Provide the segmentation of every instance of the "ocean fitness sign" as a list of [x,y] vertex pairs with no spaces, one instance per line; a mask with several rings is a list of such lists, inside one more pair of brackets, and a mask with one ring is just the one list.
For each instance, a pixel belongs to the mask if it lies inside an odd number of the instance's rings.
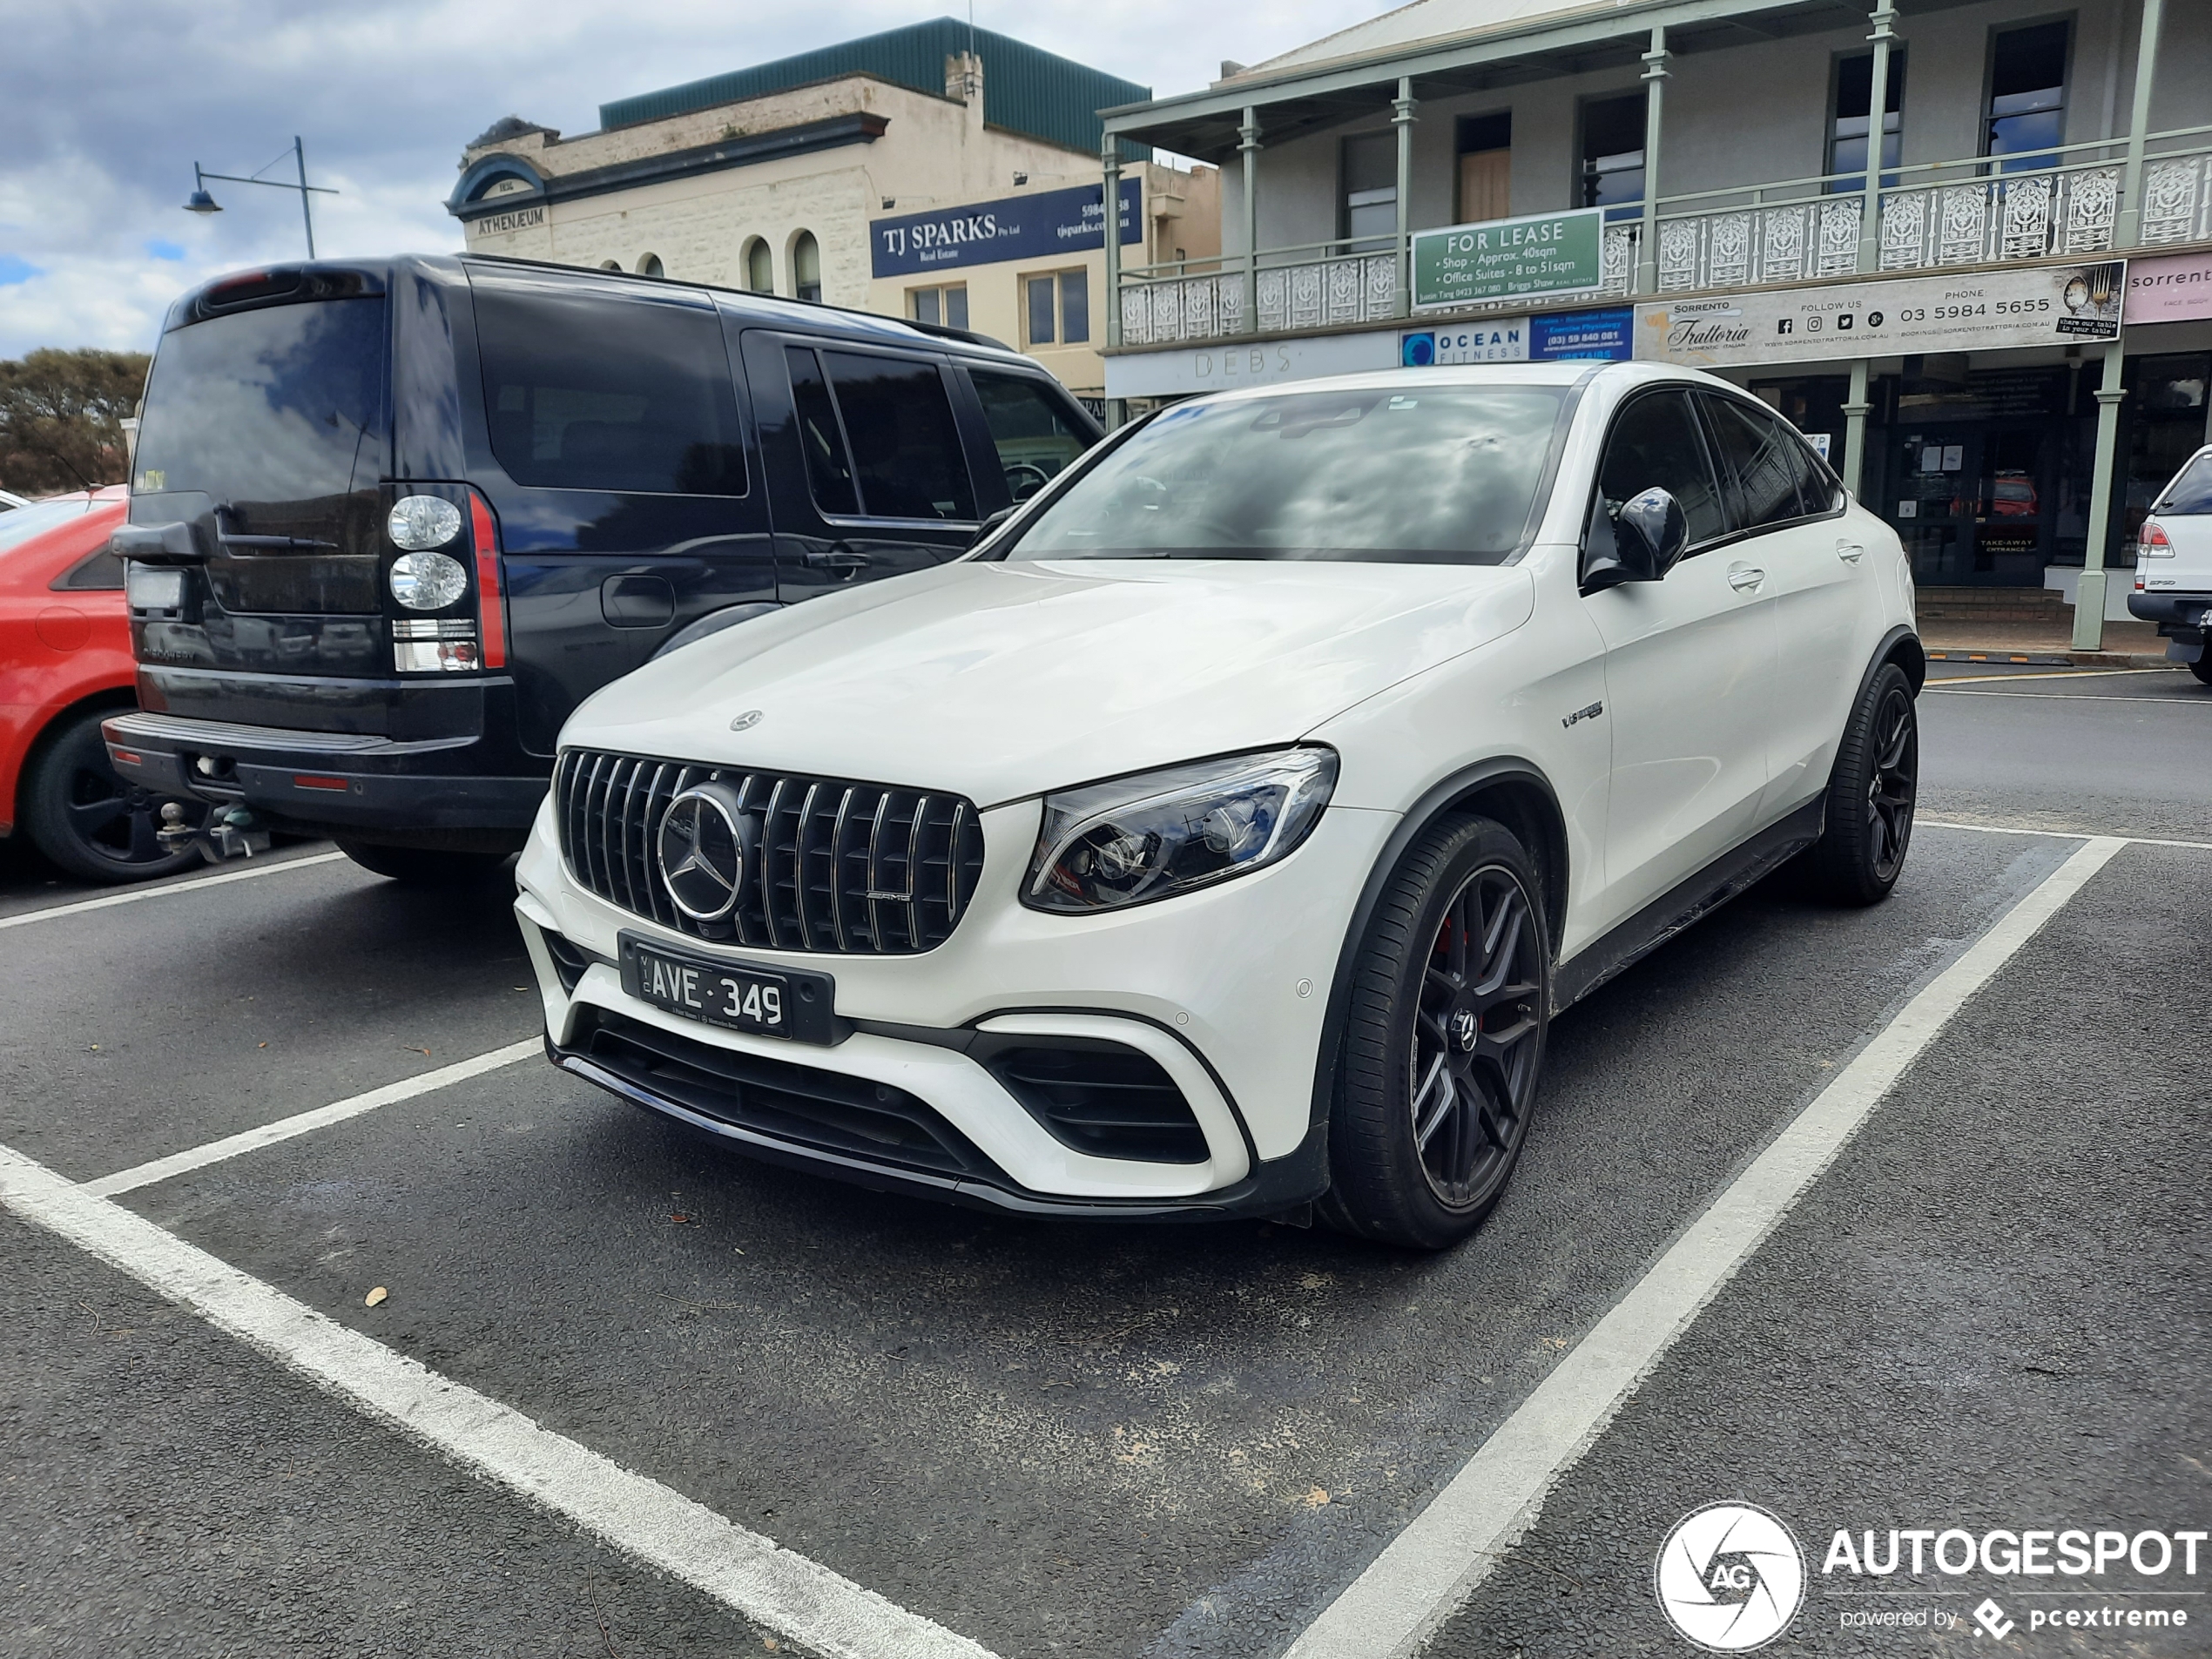
[[1561,294],[1597,290],[1602,281],[1602,208],[1592,208],[1502,219],[1416,233],[1413,237],[1413,304],[1418,307],[1454,306],[1542,294]]
[[[1095,250],[1103,247],[1103,185],[1093,185],[1031,193],[870,221],[873,276],[881,279]],[[1140,240],[1139,180],[1123,179],[1119,191],[1120,242],[1129,244]]]

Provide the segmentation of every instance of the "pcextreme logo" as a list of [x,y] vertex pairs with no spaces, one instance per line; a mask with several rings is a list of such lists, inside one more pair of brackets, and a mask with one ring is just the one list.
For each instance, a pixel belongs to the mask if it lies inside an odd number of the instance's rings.
[[1660,1549],[1655,1569],[1655,1590],[1661,1607],[1678,1632],[1696,1645],[1712,1652],[1744,1653],[1770,1643],[1788,1628],[1804,1600],[1805,1559],[1792,1533],[1775,1514],[1756,1506],[1721,1501],[1692,1512],[1676,1523]]

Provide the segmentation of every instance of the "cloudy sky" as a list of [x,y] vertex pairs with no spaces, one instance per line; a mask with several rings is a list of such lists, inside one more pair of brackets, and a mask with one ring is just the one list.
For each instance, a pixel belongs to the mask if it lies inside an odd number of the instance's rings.
[[[297,194],[233,184],[212,186],[223,213],[199,218],[182,212],[195,161],[219,172],[288,176],[292,135],[304,137],[311,180],[342,192],[314,199],[318,252],[341,255],[458,248],[457,224],[442,209],[463,144],[510,111],[571,133],[595,128],[599,103],[959,10],[924,0],[807,0],[807,4],[711,0],[0,0],[0,358],[42,346],[151,348],[165,307],[180,291],[213,272],[303,252]],[[1190,7],[1184,0],[978,0],[976,23],[1149,85],[1162,95],[1203,87],[1224,57],[1251,63],[1388,9],[1390,0],[1273,0],[1266,6]]]

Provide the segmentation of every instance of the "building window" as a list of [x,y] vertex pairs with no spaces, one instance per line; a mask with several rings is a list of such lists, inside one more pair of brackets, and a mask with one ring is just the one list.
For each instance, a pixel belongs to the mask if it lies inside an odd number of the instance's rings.
[[656,254],[649,253],[640,258],[636,266],[637,273],[656,279],[665,277],[662,260]]
[[1027,344],[1032,347],[1059,344],[1072,345],[1086,343],[1089,339],[1088,271],[1079,269],[1022,278],[1027,330]]
[[[1642,203],[1644,192],[1645,94],[1641,89],[1630,94],[1589,100],[1581,106],[1581,183],[1580,206],[1616,209]],[[1626,213],[1608,212],[1608,219],[1629,217]]]
[[623,268],[618,260],[610,259],[601,262],[598,268],[602,270],[619,273]]
[[811,232],[800,231],[792,244],[792,262],[795,297],[801,300],[819,302],[823,296],[819,248],[816,239]]
[[910,289],[909,314],[917,322],[965,329],[968,325],[968,290],[965,284]]
[[745,286],[749,291],[758,293],[772,294],[774,285],[772,252],[765,239],[755,236],[746,243],[743,255],[743,268]]
[[1394,238],[1397,225],[1396,138],[1394,132],[1386,132],[1349,137],[1342,141],[1339,233],[1352,243],[1372,245],[1376,239]]
[[1999,32],[1993,36],[1983,152],[1991,157],[2016,157],[2006,163],[2003,171],[2033,170],[2054,165],[2055,158],[2037,155],[2063,143],[2070,24],[2062,20]]
[[[1826,171],[1831,176],[1826,188],[1832,193],[1855,193],[1864,191],[1869,134],[1872,53],[1865,53],[1838,59],[1834,69],[1833,108]],[[1901,114],[1905,54],[1893,46],[1888,63],[1881,146],[1882,187],[1894,186],[1898,179],[1888,170],[1899,165],[1901,151]]]
[[1511,216],[1511,116],[1509,111],[1460,119],[1457,125],[1458,165],[1456,222],[1473,224]]

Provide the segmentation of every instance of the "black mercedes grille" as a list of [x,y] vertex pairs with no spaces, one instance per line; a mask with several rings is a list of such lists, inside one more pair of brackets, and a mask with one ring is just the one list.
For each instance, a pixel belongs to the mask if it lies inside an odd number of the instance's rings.
[[[929,950],[947,940],[972,899],[983,861],[983,841],[975,808],[962,797],[846,780],[743,771],[585,751],[567,751],[556,769],[555,794],[563,855],[571,873],[589,889],[618,906],[697,937],[752,948],[853,954],[912,954]],[[702,922],[676,909],[659,875],[653,849],[663,812],[681,790],[712,779],[740,791],[740,809],[758,820],[759,855],[749,861],[734,912],[718,921]]]

